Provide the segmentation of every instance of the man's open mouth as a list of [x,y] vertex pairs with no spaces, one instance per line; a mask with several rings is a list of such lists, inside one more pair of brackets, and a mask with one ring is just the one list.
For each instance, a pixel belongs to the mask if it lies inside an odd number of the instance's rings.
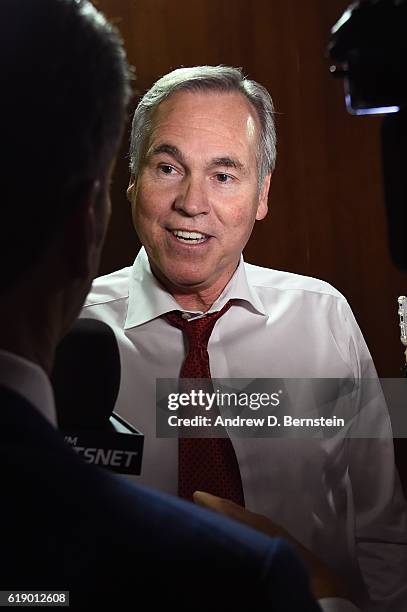
[[176,230],[169,230],[172,234],[174,236],[181,242],[188,244],[197,244],[202,243],[210,239],[209,235],[194,231]]

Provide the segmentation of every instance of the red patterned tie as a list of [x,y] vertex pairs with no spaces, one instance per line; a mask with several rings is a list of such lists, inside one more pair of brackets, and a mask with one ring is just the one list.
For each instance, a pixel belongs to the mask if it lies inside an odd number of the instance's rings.
[[[178,488],[179,496],[191,500],[193,492],[197,490],[205,491],[221,497],[229,499],[244,506],[244,499],[240,472],[232,443],[228,437],[218,438],[185,438],[179,437],[179,479]],[[188,338],[189,350],[181,369],[180,378],[192,378],[211,379],[211,375],[207,347],[209,339],[216,322],[231,306],[230,301],[219,311],[188,322],[179,311],[174,311],[165,315],[167,321],[185,332]],[[213,391],[211,383],[209,388]]]

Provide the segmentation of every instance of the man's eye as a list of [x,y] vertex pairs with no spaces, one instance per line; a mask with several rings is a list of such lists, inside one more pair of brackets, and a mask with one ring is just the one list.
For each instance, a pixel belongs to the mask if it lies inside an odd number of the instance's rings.
[[233,179],[232,178],[229,174],[223,173],[218,173],[216,176],[218,182],[225,183],[229,182]]
[[167,175],[170,175],[175,173],[175,169],[173,166],[166,164],[162,164],[159,166],[159,170],[163,173]]

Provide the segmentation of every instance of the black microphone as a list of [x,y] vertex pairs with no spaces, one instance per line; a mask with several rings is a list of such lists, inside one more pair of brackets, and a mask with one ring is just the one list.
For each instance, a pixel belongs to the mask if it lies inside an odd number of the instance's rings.
[[138,430],[113,411],[119,390],[121,373],[120,356],[116,338],[110,326],[98,320],[82,318],[78,320],[57,347],[51,380],[54,391],[58,424],[66,440],[86,462],[101,466],[122,474],[141,474],[141,467],[144,437]]

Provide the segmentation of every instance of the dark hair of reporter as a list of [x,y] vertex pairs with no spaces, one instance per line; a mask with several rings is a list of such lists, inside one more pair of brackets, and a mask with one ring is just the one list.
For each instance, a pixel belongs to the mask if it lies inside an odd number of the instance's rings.
[[105,176],[119,143],[123,118],[130,93],[130,76],[121,41],[117,32],[87,0],[2,0],[0,7],[1,20],[0,25],[0,126],[2,157],[0,169],[0,258],[3,264],[0,292],[4,292],[30,272],[31,267],[39,258],[78,198],[77,194],[85,184]]

